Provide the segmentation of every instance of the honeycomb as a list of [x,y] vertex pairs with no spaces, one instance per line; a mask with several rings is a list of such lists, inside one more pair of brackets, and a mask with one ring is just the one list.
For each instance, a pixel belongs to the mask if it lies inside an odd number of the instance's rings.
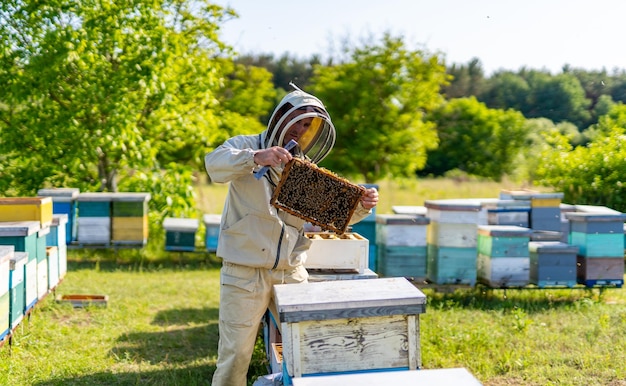
[[272,205],[306,221],[319,226],[324,230],[333,231],[339,235],[343,234],[348,226],[349,221],[365,191],[365,188],[351,183],[327,170],[319,167],[312,163],[294,158],[285,165],[280,182],[275,190],[271,200]]

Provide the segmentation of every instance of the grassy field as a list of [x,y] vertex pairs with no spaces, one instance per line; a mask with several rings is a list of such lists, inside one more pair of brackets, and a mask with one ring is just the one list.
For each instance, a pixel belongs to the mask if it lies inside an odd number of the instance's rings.
[[[109,296],[108,306],[79,309],[55,301],[51,293],[18,328],[10,346],[6,344],[0,350],[0,385],[209,385],[216,359],[219,279],[219,261],[211,254],[171,254],[171,263],[155,263],[143,251],[125,250],[100,252],[71,250],[68,274],[56,290],[57,294],[105,294]],[[529,385],[626,385],[626,293],[624,289],[494,290],[478,287],[447,293],[424,289],[428,302],[426,313],[421,316],[421,343],[423,368],[465,367],[487,386]],[[458,183],[451,181],[381,184],[380,213],[390,213],[391,205],[421,205],[424,199],[474,197],[495,197],[503,186],[496,184]],[[204,213],[221,212],[225,186],[206,186],[199,190]],[[266,364],[259,342],[249,375],[250,385],[257,376],[265,374]]]

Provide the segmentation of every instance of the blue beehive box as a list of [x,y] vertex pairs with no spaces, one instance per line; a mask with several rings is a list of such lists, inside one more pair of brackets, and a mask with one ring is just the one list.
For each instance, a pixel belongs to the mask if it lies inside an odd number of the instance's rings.
[[477,269],[477,276],[480,281],[494,287],[520,287],[528,284],[530,265],[528,245],[532,231],[528,228],[510,225],[480,225],[478,229],[477,248],[478,252]]
[[182,218],[165,218],[163,222],[163,227],[165,231],[165,249],[169,251],[195,251],[195,238],[199,225],[199,221],[196,219]]
[[89,193],[80,193],[77,199],[78,204],[77,233],[77,242],[81,244],[109,244],[111,241],[111,227],[112,203],[113,193],[99,192],[91,192]]
[[572,288],[577,282],[577,259],[578,247],[557,241],[532,241],[529,243],[530,263],[530,282],[541,288],[550,287],[565,287]]
[[54,214],[51,226],[50,227],[50,233],[47,235],[46,242],[47,247],[56,247],[58,259],[58,278],[59,282],[63,279],[67,271],[67,246],[65,234],[66,228],[65,224],[67,223],[67,215],[63,214]]
[[43,188],[38,191],[38,196],[47,197],[51,197],[53,205],[53,214],[64,214],[67,216],[67,220],[64,225],[66,230],[64,234],[66,238],[66,244],[69,244],[77,239],[77,200],[76,200],[81,191],[77,188]]
[[203,222],[205,226],[205,245],[206,249],[210,252],[214,252],[217,250],[220,228],[221,219],[221,215],[217,214],[204,214],[203,218]]

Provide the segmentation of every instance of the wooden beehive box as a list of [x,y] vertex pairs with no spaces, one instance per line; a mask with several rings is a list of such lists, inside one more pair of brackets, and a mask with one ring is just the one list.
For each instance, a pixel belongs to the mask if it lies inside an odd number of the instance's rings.
[[427,229],[430,222],[430,218],[420,216],[393,214],[380,214],[376,216],[377,229],[376,227],[376,243],[380,245],[392,246],[425,247],[427,243]]
[[541,288],[554,286],[570,288],[577,284],[577,259],[578,247],[557,241],[529,241],[530,263],[530,282]]
[[203,214],[203,221],[205,228],[205,248],[210,252],[216,252],[218,244],[221,221],[221,214]]
[[112,195],[111,200],[112,204],[111,213],[111,241],[115,244],[122,244],[145,245],[148,239],[148,203],[151,197],[150,193],[138,192],[119,192]]
[[0,221],[12,222],[15,221],[39,221],[41,227],[45,227],[49,226],[52,220],[53,210],[52,199],[49,197],[0,197]]
[[283,377],[289,379],[311,375],[392,369],[418,369],[421,364],[419,315],[425,312],[426,296],[405,278],[384,278],[380,279],[346,280],[295,284],[274,285],[274,298],[281,325],[284,368]]
[[197,219],[183,218],[173,218],[165,218],[163,222],[163,227],[165,231],[165,250],[170,251],[195,251],[195,238],[199,226],[199,222]]
[[570,223],[570,228],[569,243],[580,248],[579,254],[586,257],[600,258],[613,257],[624,259],[624,244],[623,225],[626,219],[626,215],[621,213],[614,214],[594,213],[585,212],[581,213],[577,212],[565,213]]
[[304,234],[312,242],[310,247],[307,252],[307,258],[304,264],[305,268],[310,269],[333,270],[348,270],[363,274],[368,266],[368,254],[369,240],[356,233],[344,233],[340,235],[332,233],[322,232],[308,232]]
[[344,233],[365,189],[333,174],[309,162],[294,158],[285,165],[280,182],[275,190],[271,200],[272,205],[302,219],[319,226],[324,230],[333,231],[339,234]]
[[10,313],[11,329],[15,329],[22,320],[25,312],[25,267],[28,257],[28,255],[24,252],[15,252],[13,257],[10,260]]
[[4,338],[10,331],[10,260],[14,255],[14,247],[10,246],[1,246],[0,249],[0,340]]
[[109,244],[111,240],[111,202],[113,193],[101,192],[85,192],[78,195],[77,200],[78,206],[77,229],[77,241],[81,244]]

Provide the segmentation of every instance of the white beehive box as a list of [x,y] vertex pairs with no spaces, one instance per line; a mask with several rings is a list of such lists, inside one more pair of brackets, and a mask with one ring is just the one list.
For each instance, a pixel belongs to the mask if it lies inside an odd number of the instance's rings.
[[343,373],[367,370],[401,369],[414,370],[421,366],[419,315],[425,312],[426,296],[406,279],[397,277],[392,278],[333,281],[274,285],[274,299],[281,324],[284,372],[283,377],[288,379],[310,375],[318,375],[332,373]]
[[346,233],[339,235],[334,233],[318,232],[307,232],[306,235],[312,242],[307,254],[307,258],[304,264],[305,268],[309,269],[332,270],[350,270],[363,275],[368,266],[368,260],[369,240],[357,233]]

